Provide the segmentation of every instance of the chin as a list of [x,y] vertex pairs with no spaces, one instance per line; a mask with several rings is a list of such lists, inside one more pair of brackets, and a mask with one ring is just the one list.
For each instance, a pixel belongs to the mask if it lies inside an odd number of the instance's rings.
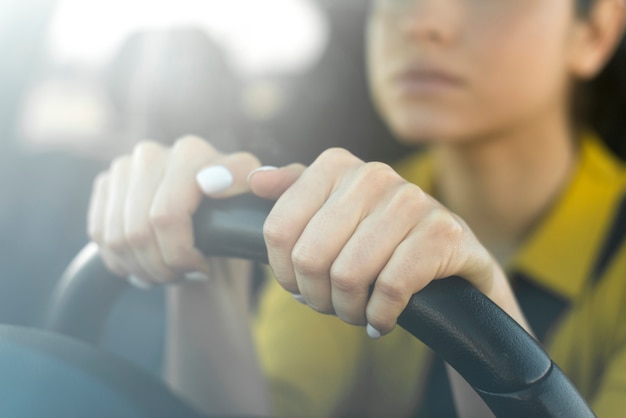
[[457,143],[462,141],[464,136],[462,126],[458,119],[442,113],[401,109],[393,112],[387,112],[385,118],[390,128],[399,141],[405,144],[412,145],[442,143]]

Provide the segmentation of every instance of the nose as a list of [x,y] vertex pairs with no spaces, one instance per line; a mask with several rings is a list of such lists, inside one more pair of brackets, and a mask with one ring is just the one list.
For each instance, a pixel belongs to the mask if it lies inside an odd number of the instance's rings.
[[455,41],[460,31],[460,26],[461,6],[457,0],[406,0],[411,4],[398,18],[398,25],[403,34],[412,41],[418,43],[425,45],[449,45]]

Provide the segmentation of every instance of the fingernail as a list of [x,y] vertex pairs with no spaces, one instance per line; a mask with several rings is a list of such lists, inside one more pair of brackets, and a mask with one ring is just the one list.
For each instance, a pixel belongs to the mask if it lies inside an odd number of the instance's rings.
[[206,274],[198,271],[199,272],[190,272],[185,274],[185,278],[190,281],[199,282],[205,282],[210,281],[210,277]]
[[379,331],[370,324],[368,322],[367,329],[367,333],[370,338],[374,339],[378,339],[382,336],[381,335],[380,331]]
[[252,176],[257,173],[261,172],[272,171],[276,170],[279,168],[272,166],[262,166],[264,167],[260,167],[254,170],[249,173],[247,178],[247,182],[249,182]]
[[205,194],[212,194],[222,192],[226,190],[232,186],[234,181],[232,173],[225,166],[212,166],[199,171],[195,179]]
[[307,303],[305,299],[302,295],[298,294],[292,294],[292,295],[294,299],[302,304],[306,305]]
[[147,290],[151,288],[152,286],[151,284],[144,280],[136,276],[129,276],[128,279],[129,283],[136,288],[143,290]]

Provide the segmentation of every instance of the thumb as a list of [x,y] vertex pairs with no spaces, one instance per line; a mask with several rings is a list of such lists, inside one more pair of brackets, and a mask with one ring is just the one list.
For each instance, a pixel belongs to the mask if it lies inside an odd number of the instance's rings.
[[248,177],[248,184],[253,193],[260,197],[268,199],[277,199],[290,187],[294,184],[305,170],[305,166],[301,164],[292,164],[281,168],[269,167],[262,167],[251,172]]
[[249,153],[241,152],[227,155],[212,159],[210,163],[197,172],[196,181],[204,194],[213,198],[226,198],[245,193],[250,191],[247,179],[248,174],[259,167],[260,163],[256,156]]

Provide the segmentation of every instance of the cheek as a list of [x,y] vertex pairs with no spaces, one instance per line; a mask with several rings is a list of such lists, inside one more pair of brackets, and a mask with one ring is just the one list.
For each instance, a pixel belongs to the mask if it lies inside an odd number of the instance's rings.
[[[508,30],[503,27],[497,32],[507,35],[498,37],[496,33],[489,34],[478,44],[484,46],[480,51],[476,50],[475,71],[482,76],[476,78],[475,106],[468,116],[476,122],[480,121],[482,125],[491,123],[503,126],[528,118],[545,111],[551,106],[562,105],[568,84],[566,48],[567,40],[567,30],[566,23],[553,19],[549,21],[540,19],[507,26]],[[489,115],[488,119],[479,115]]]
[[391,74],[397,70],[399,64],[407,60],[406,45],[391,31],[383,29],[381,25],[371,24],[368,33],[368,77],[371,96],[377,109],[397,138],[403,141],[413,143],[420,142],[437,135],[432,135],[430,127],[442,125],[434,121],[438,118],[436,112],[432,112],[428,106],[415,105],[403,100],[399,100],[395,91],[390,82]]
[[562,105],[567,86],[566,51],[569,20],[565,0],[528,0],[506,19],[488,20],[477,18],[469,19],[454,46],[441,51],[441,56],[468,77],[467,90],[450,100],[425,104],[401,102],[395,99],[386,78],[390,64],[402,59],[408,49],[402,42],[380,28],[371,27],[369,34],[369,60],[370,84],[374,100],[393,131],[402,139],[412,143],[428,140],[462,141],[505,129],[546,111],[549,105]]

